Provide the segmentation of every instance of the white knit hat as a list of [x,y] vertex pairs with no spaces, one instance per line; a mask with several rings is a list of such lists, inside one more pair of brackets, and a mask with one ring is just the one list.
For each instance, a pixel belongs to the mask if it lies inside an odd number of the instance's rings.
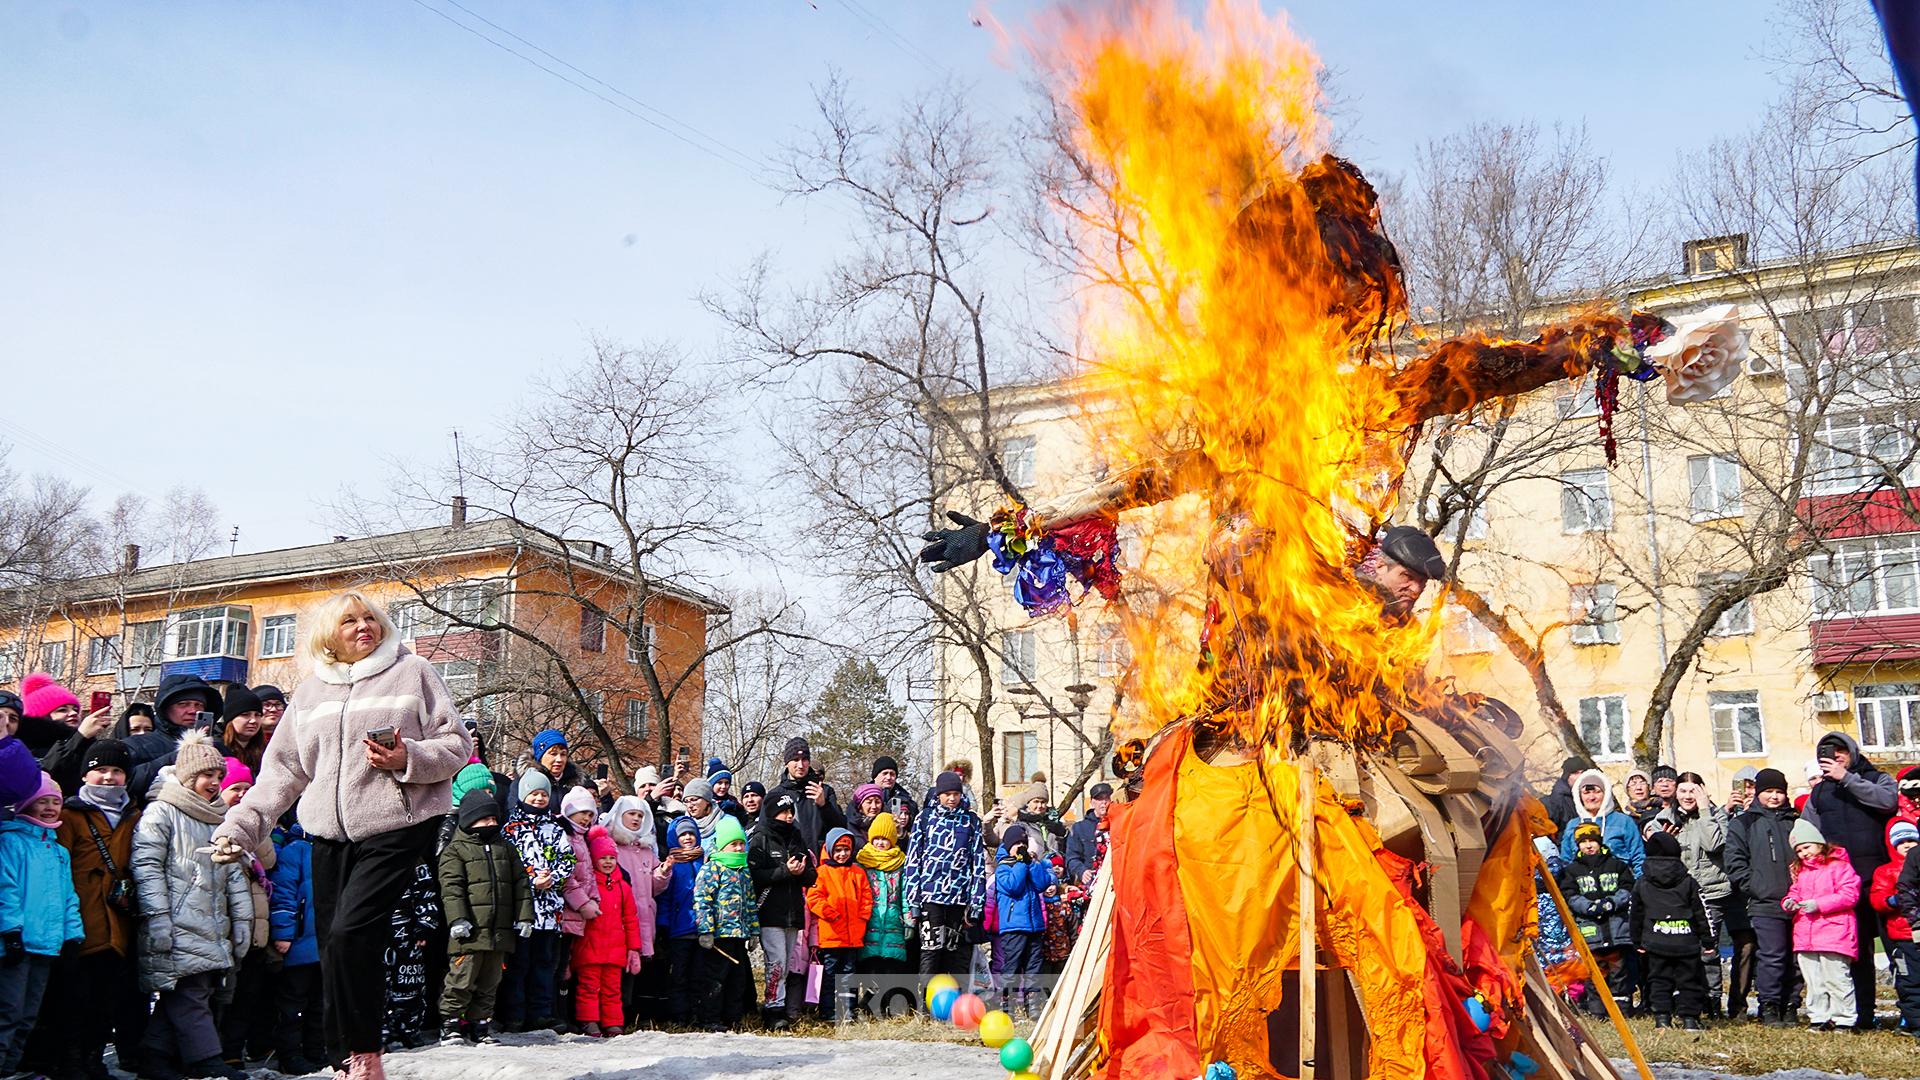
[[574,787],[567,792],[561,803],[561,815],[566,816],[582,811],[598,812],[597,800],[591,791],[583,787]]
[[654,766],[650,765],[640,768],[634,775],[634,784],[636,788],[645,786],[658,785],[660,778],[659,770]]

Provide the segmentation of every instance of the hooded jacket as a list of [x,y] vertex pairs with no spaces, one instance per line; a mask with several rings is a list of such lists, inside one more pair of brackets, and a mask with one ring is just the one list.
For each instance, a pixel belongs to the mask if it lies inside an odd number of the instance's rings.
[[[999,932],[1039,933],[1045,930],[1044,891],[1054,884],[1047,859],[1035,856],[1030,850],[1023,858],[1016,858],[1003,845],[998,851],[994,880],[997,927]],[[1027,835],[1031,838],[1035,835],[1030,830]]]
[[578,937],[585,933],[588,922],[601,912],[598,882],[588,844],[588,833],[593,826],[581,826],[569,817],[569,812],[597,808],[597,803],[585,788],[575,788],[568,791],[561,801],[560,825],[566,830],[574,855],[573,868],[562,887],[565,904],[558,915],[560,929],[569,936]]
[[[217,715],[222,711],[223,699],[214,688],[198,675],[174,674],[163,677],[157,690],[154,706],[154,727],[151,732],[124,738],[134,767],[128,773],[128,789],[137,794],[147,792],[158,778],[159,770],[172,762],[180,740],[188,730],[171,722],[168,718],[172,702],[189,693],[206,700],[207,710]],[[119,724],[124,730],[125,718]]]
[[[1563,831],[1568,823],[1577,815],[1579,806],[1571,785],[1564,775],[1556,779],[1548,794],[1541,798],[1541,802],[1554,824],[1557,831]],[[1070,880],[1078,881],[1078,875],[1072,873],[1070,865]]]
[[[658,897],[658,933],[668,938],[689,938],[697,936],[699,932],[694,903],[695,884],[704,860],[704,852],[692,861],[672,862],[668,886]],[[669,826],[668,835],[676,841],[683,832],[690,830],[698,837],[698,827],[691,817],[682,816],[674,819]]]
[[[103,811],[77,797],[66,800],[56,835],[68,854],[86,936],[79,949],[82,956],[110,951],[123,957],[131,955],[137,918],[111,905],[109,898],[116,880],[132,881],[132,848],[140,813],[130,802],[117,826],[111,824]],[[115,870],[110,871],[93,836],[97,831]]]
[[1690,874],[1681,857],[1652,855],[1645,860],[1644,873],[1635,883],[1631,908],[1631,941],[1651,954],[1699,957],[1703,943],[1713,938],[1700,887]]
[[1611,787],[1604,774],[1596,770],[1588,770],[1580,775],[1573,787],[1577,803],[1580,788],[1592,780],[1598,781],[1602,791],[1602,802],[1597,814],[1589,815],[1582,806],[1563,829],[1560,846],[1562,861],[1571,863],[1578,853],[1573,833],[1581,821],[1595,821],[1602,829],[1604,847],[1613,854],[1628,863],[1636,875],[1641,871],[1645,856],[1639,825],[1616,807]]
[[[528,879],[533,904],[535,930],[546,931],[559,929],[559,914],[565,906],[564,889],[575,868],[574,848],[565,825],[548,809],[537,810],[522,803],[514,808],[503,830],[503,836],[512,846]],[[544,888],[533,885],[534,879],[543,871],[551,877],[551,883]]]
[[86,935],[67,850],[57,840],[54,829],[23,818],[0,823],[0,934],[20,933],[28,955],[55,958],[69,942],[81,942]]
[[630,952],[637,952],[642,945],[633,890],[617,864],[611,872],[601,873],[596,866],[592,871],[595,887],[600,899],[600,914],[586,923],[582,934],[573,944],[573,962],[576,968],[593,964],[624,966]]
[[[221,826],[217,835],[237,841],[248,850],[257,850],[281,814],[298,799],[298,818],[310,836],[335,841],[358,841],[442,817],[452,809],[450,780],[467,764],[473,747],[441,676],[432,665],[389,636],[367,657],[352,664],[322,664],[296,690],[268,746],[264,767],[254,786]],[[405,768],[397,772],[370,767],[363,746],[366,731],[391,725],[407,750]]]
[[141,985],[149,991],[169,991],[181,977],[231,968],[247,950],[254,913],[245,861],[217,864],[203,850],[210,846],[216,830],[212,823],[189,815],[173,799],[198,800],[197,796],[168,777],[161,794],[143,812],[134,837],[133,872],[144,920],[137,953]]
[[274,886],[270,899],[270,941],[289,941],[289,949],[284,955],[284,966],[294,967],[318,963],[319,958],[317,942],[317,916],[314,905],[311,843],[297,824],[274,831],[273,837],[279,852],[271,877]]
[[1854,911],[1862,896],[1861,880],[1846,857],[1836,854],[1819,856],[1801,866],[1785,899],[1790,902],[1810,900],[1817,904],[1814,913],[1794,912],[1793,917],[1793,945],[1795,952],[1821,952],[1838,954],[1851,960],[1857,956],[1860,945]]
[[1775,809],[1764,808],[1756,799],[1748,810],[1729,823],[1725,862],[1728,878],[1745,896],[1750,917],[1783,920],[1791,917],[1780,906],[1792,884],[1793,849],[1789,835],[1799,815],[1788,802]]
[[449,937],[446,951],[451,955],[482,952],[514,952],[517,940],[516,923],[535,924],[536,916],[532,886],[513,842],[502,833],[486,839],[462,826],[441,853],[437,862],[439,891],[447,926],[463,921],[471,923],[475,932],[465,940]]
[[1683,811],[1677,803],[1663,810],[1654,817],[1657,823],[1673,823],[1678,831],[1674,834],[1681,846],[1680,859],[1698,886],[1703,898],[1708,901],[1718,901],[1730,897],[1733,886],[1724,868],[1724,863],[1728,820],[1723,808],[1705,801],[1692,812]]
[[1607,949],[1625,946],[1631,942],[1630,908],[1636,879],[1631,867],[1604,845],[1592,856],[1578,855],[1565,863],[1555,880],[1575,917],[1576,926],[1591,948]]
[[1855,738],[1843,732],[1831,732],[1820,737],[1819,744],[1838,739],[1850,753],[1849,768],[1840,781],[1826,780],[1814,786],[1801,815],[1820,830],[1829,842],[1845,849],[1857,876],[1863,881],[1870,880],[1874,870],[1888,860],[1884,833],[1898,803],[1898,788],[1894,777],[1877,769],[1863,754]]
[[[816,859],[807,846],[796,824],[780,821],[771,814],[771,804],[766,804],[748,844],[748,865],[758,900],[757,909],[759,926],[790,929],[805,926],[806,892],[817,880]],[[797,875],[789,871],[786,861],[793,856],[803,858],[807,864],[803,872]]]
[[[650,803],[636,796],[628,795],[616,799],[604,822],[616,845],[616,856],[634,895],[643,956],[653,956],[658,912],[657,896],[668,887],[669,879],[655,874],[659,861],[656,832],[653,824]],[[629,809],[638,809],[643,815],[639,831],[627,831],[620,819]]]
[[[714,858],[709,858],[702,866],[695,880],[694,901],[698,933],[720,938],[757,939],[759,931],[751,870],[744,866],[729,866]],[[723,827],[717,840],[724,846],[736,839],[744,839],[744,834],[735,835],[739,827],[736,820],[730,827]]]
[[851,858],[846,865],[835,865],[831,860],[832,846],[844,837],[857,849],[859,845],[850,830],[837,828],[830,831],[822,847],[815,881],[807,890],[807,905],[816,918],[819,948],[859,948],[863,946],[873,904],[873,894],[866,870]]
[[1869,885],[1869,897],[1874,909],[1884,917],[1887,938],[1897,941],[1912,941],[1913,936],[1910,918],[1915,913],[1895,901],[1897,883],[1909,859],[1903,859],[1888,841],[1889,861],[1876,869]]

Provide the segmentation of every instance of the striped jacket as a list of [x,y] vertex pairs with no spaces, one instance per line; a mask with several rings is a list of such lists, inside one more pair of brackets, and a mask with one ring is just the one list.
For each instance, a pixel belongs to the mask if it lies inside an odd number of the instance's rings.
[[[298,686],[274,735],[254,787],[228,813],[215,835],[238,841],[247,850],[257,849],[281,814],[298,798],[298,820],[310,836],[337,841],[357,841],[442,817],[451,810],[451,779],[471,760],[471,740],[456,714],[448,689],[433,666],[390,637],[369,656],[353,664],[323,664]],[[368,764],[363,740],[367,731],[391,725],[408,750],[405,768],[398,772],[374,769]]]

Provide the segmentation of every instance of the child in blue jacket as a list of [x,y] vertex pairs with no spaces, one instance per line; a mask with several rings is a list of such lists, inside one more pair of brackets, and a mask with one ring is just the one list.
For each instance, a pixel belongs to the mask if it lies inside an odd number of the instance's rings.
[[1045,926],[1044,899],[1058,893],[1048,862],[1035,859],[1030,851],[1026,827],[1015,823],[1002,832],[995,873],[995,902],[997,925],[993,948],[993,960],[1002,1009],[1010,1009],[1010,997],[1017,994],[1021,1012],[1029,1012],[1032,978],[1040,972],[1042,960],[1041,942]]
[[661,866],[669,868],[669,887],[657,897],[656,957],[664,954],[664,984],[660,988],[666,999],[666,1016],[670,1023],[684,1025],[690,1021],[692,1013],[692,963],[699,935],[695,898],[695,884],[704,861],[699,825],[690,817],[682,816],[674,819],[669,830],[671,846]]
[[282,957],[284,966],[278,984],[278,1071],[288,1075],[304,1075],[318,1070],[326,1059],[312,874],[312,845],[295,819],[271,833],[278,855],[273,871],[269,933],[272,949]]
[[84,940],[84,930],[68,852],[56,839],[63,793],[50,776],[42,772],[37,792],[17,805],[15,818],[0,824],[0,1076],[16,1073],[56,959],[68,943]]

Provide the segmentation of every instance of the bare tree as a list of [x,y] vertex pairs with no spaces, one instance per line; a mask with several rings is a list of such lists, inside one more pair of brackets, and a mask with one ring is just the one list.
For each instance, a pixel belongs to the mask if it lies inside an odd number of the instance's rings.
[[1796,111],[1802,142],[1819,148],[1844,170],[1882,158],[1908,158],[1915,146],[1912,109],[1901,92],[1891,66],[1884,35],[1871,4],[1842,0],[1785,0],[1779,5],[1775,34],[1768,48],[1769,58],[1788,83],[1788,96],[1800,103]]
[[801,613],[786,596],[770,589],[738,590],[726,595],[730,612],[719,632],[726,635],[736,624],[749,627],[772,621],[793,635],[764,634],[745,640],[711,658],[706,675],[705,743],[709,752],[729,763],[738,778],[771,777],[779,771],[781,750],[786,739],[805,731],[808,707],[828,668],[828,650],[808,633]]

